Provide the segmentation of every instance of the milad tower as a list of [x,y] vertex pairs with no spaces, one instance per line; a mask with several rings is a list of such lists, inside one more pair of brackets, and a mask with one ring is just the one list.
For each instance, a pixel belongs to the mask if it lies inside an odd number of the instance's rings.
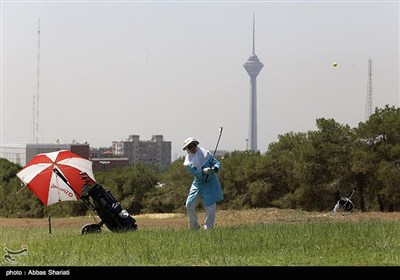
[[255,15],[253,15],[253,46],[252,53],[247,62],[243,65],[247,72],[250,77],[250,96],[249,133],[249,140],[248,138],[250,144],[249,149],[253,151],[257,151],[257,93],[257,86],[256,79],[261,70],[264,65],[260,61],[255,52]]

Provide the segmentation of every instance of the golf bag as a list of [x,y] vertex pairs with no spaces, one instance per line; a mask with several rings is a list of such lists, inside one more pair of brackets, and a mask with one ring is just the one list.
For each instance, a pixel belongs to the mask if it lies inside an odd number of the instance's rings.
[[332,212],[335,213],[342,210],[342,211],[344,210],[349,212],[353,210],[354,206],[354,204],[350,199],[353,195],[356,189],[353,189],[352,192],[348,198],[346,197],[342,197],[338,200],[333,209]]
[[136,230],[137,228],[136,220],[131,216],[113,196],[109,190],[107,190],[101,185],[95,182],[85,174],[82,174],[82,178],[85,180],[85,184],[82,188],[82,192],[81,199],[87,204],[89,208],[97,213],[101,220],[99,223],[85,225],[82,229],[82,234],[97,232],[100,232],[103,224],[105,224],[108,229],[113,232],[119,232],[132,230]]

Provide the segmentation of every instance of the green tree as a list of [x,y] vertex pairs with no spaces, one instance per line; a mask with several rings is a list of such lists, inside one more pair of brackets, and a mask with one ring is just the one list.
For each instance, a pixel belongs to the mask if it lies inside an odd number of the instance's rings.
[[255,193],[263,194],[267,187],[265,179],[266,177],[266,170],[262,160],[263,156],[259,152],[249,151],[234,151],[225,155],[220,159],[221,163],[221,169],[218,176],[224,193],[224,202],[220,204],[222,207],[240,209],[245,207],[249,207],[252,205],[252,201],[256,204],[263,204],[262,199],[259,199]]
[[122,206],[130,212],[134,214],[139,214],[144,206],[143,201],[147,193],[156,188],[156,186],[159,181],[159,174],[156,167],[152,166],[143,165],[139,163],[133,166],[106,172],[96,173],[96,181],[104,186],[108,190],[109,190],[116,199],[121,202]]
[[323,210],[332,209],[335,202],[342,196],[346,196],[349,192],[356,187],[356,178],[351,171],[351,152],[354,139],[354,131],[347,125],[342,125],[331,119],[320,118],[316,120],[317,130],[308,132],[308,138],[312,147],[312,151],[304,161],[304,167],[303,174],[309,174],[300,182],[304,182],[303,187],[305,188],[304,197],[305,201],[301,203],[308,210]]
[[302,183],[305,179],[301,176],[308,176],[308,173],[303,173],[303,169],[305,168],[305,160],[311,152],[311,147],[306,133],[298,133],[290,132],[283,135],[279,135],[278,141],[270,144],[266,154],[267,160],[267,168],[269,171],[269,176],[268,181],[271,186],[272,197],[273,197],[272,205],[281,208],[295,208],[302,207],[301,203],[302,197],[301,190]]
[[168,169],[160,175],[160,180],[158,183],[156,188],[146,194],[144,212],[158,212],[162,213],[175,212],[185,212],[184,206],[193,178],[183,165],[184,158],[180,158],[172,163]]
[[376,108],[374,114],[364,123],[360,123],[356,131],[358,139],[353,155],[352,169],[360,175],[360,179],[363,183],[362,188],[363,197],[369,205],[373,206],[375,201],[381,202],[380,209],[386,208],[390,211],[396,211],[400,209],[400,128],[400,109],[393,106],[386,105],[383,109]]

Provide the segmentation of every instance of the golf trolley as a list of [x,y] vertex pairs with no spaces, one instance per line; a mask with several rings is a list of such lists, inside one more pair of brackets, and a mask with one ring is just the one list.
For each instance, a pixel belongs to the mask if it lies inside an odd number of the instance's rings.
[[334,207],[332,211],[332,213],[336,213],[336,212],[345,210],[346,211],[351,212],[354,207],[354,203],[350,200],[353,195],[355,192],[356,188],[352,190],[352,191],[348,198],[346,197],[341,197],[337,202]]
[[[87,206],[90,211],[94,211],[100,217],[101,221],[98,224],[94,216],[93,217],[96,223],[83,226],[82,230],[82,234],[95,233],[100,233],[103,225],[105,224],[108,229],[113,232],[120,232],[132,230],[136,230],[137,228],[136,220],[131,216],[113,196],[109,190],[107,190],[101,185],[96,182],[91,178],[90,178],[86,172],[81,172],[80,175],[85,184],[81,187],[82,192],[80,196],[77,192],[76,194]],[[67,184],[69,185],[68,181],[58,169],[52,170]]]
[[108,229],[113,232],[120,232],[132,230],[136,230],[137,228],[136,220],[131,216],[113,196],[110,191],[105,189],[102,185],[98,184],[85,173],[81,173],[82,179],[86,182],[82,188],[82,194],[80,198],[83,200],[90,210],[94,210],[102,220],[98,223],[90,224],[85,225],[82,229],[82,234],[95,233],[101,232],[101,227],[105,224]]

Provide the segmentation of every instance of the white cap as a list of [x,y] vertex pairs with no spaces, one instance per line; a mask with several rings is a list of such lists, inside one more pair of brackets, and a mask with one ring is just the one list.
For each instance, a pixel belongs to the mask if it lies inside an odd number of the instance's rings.
[[191,137],[190,137],[186,139],[185,138],[184,143],[183,150],[186,150],[188,145],[189,145],[193,142],[196,143],[197,146],[199,143],[195,138]]

